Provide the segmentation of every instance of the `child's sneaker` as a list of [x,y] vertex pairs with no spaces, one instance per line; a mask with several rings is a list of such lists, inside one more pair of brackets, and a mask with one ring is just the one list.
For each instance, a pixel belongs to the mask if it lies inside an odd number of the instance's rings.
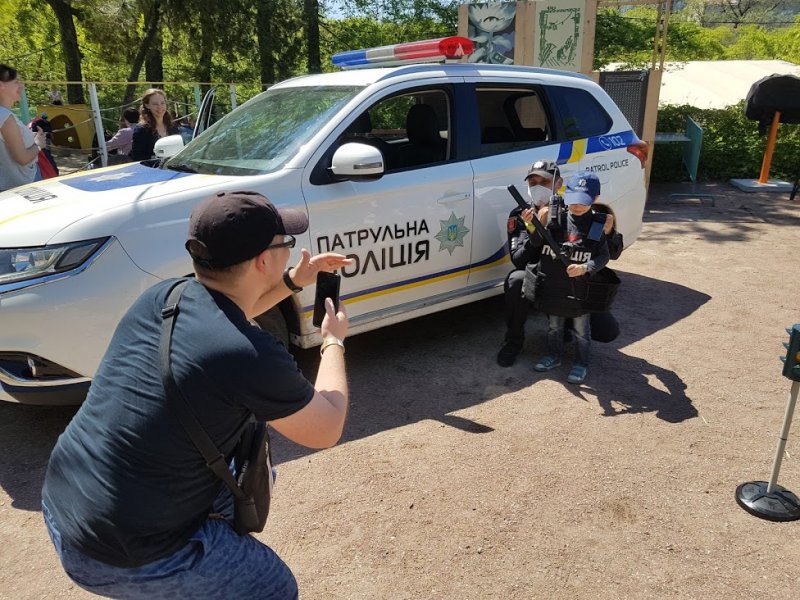
[[549,371],[558,367],[562,364],[560,358],[551,356],[545,356],[538,361],[534,366],[535,371],[544,372]]
[[585,379],[587,375],[588,371],[587,367],[582,365],[574,365],[568,374],[567,381],[574,384],[578,384],[582,383]]

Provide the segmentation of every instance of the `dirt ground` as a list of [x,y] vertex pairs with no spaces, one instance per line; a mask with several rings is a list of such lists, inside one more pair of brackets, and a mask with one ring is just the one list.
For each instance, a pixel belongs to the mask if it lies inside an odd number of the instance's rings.
[[[797,283],[800,240],[800,200],[790,205],[787,194],[744,194],[724,183],[702,187],[716,195],[715,205],[697,200],[668,201],[676,186],[651,188],[642,237],[613,266],[624,281],[614,307],[623,329],[615,343],[593,345],[593,363],[585,386],[566,384],[567,365],[547,375],[533,372],[534,357],[543,350],[543,317],[531,315],[524,353],[512,368],[500,369],[494,359],[502,337],[502,300],[496,298],[349,339],[347,353],[352,402],[342,444],[314,453],[277,438],[275,451],[279,475],[268,527],[259,538],[273,546],[294,570],[304,599],[618,599],[797,598],[800,593],[800,522],[774,523],[753,517],[736,504],[733,493],[740,482],[768,479],[788,397],[789,381],[780,375],[785,328],[800,320]],[[0,598],[89,598],[61,572],[42,523],[38,496],[49,450],[75,410],[0,404]],[[778,483],[800,495],[800,417],[795,417]],[[318,359],[313,350],[297,354],[302,368],[313,377]]]

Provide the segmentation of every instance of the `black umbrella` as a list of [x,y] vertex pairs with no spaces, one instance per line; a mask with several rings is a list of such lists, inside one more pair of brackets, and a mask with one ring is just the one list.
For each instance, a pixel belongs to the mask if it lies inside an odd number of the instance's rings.
[[780,113],[780,123],[800,124],[800,77],[793,75],[784,75],[774,74],[763,78],[752,85],[746,97],[745,113],[746,117],[759,122],[759,133],[763,135],[771,123],[776,111]]

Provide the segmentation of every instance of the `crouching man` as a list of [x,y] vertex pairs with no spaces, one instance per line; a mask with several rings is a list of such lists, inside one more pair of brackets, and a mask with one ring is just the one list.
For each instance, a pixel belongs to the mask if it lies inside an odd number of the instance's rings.
[[[230,492],[208,467],[169,403],[160,377],[159,346],[162,311],[175,280],[160,282],[143,293],[120,321],[83,404],[55,445],[48,465],[43,492],[43,513],[49,533],[66,573],[85,590],[108,597],[175,600],[181,598],[298,598],[294,574],[273,550],[250,535],[238,536],[227,519],[208,518],[230,499]],[[249,322],[297,290],[314,282],[318,271],[333,271],[350,262],[344,256],[330,253],[313,256],[304,248],[296,266],[286,269],[295,234],[304,233],[309,225],[305,213],[275,208],[264,196],[253,192],[220,192],[198,205],[191,215],[187,245],[197,275],[184,288],[174,326],[170,358],[173,378],[203,428],[223,455],[230,456],[243,425],[254,416],[297,443],[312,448],[332,447],[341,437],[348,406],[343,343],[349,324],[343,307],[336,314],[329,299],[321,333],[325,341],[315,384],[306,380],[281,342]]]

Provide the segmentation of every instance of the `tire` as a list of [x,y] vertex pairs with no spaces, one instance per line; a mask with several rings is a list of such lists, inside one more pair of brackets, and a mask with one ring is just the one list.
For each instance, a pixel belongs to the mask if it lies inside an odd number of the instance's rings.
[[268,311],[254,318],[254,320],[261,329],[269,333],[274,337],[288,349],[289,347],[289,332],[286,320],[279,306],[276,306]]

